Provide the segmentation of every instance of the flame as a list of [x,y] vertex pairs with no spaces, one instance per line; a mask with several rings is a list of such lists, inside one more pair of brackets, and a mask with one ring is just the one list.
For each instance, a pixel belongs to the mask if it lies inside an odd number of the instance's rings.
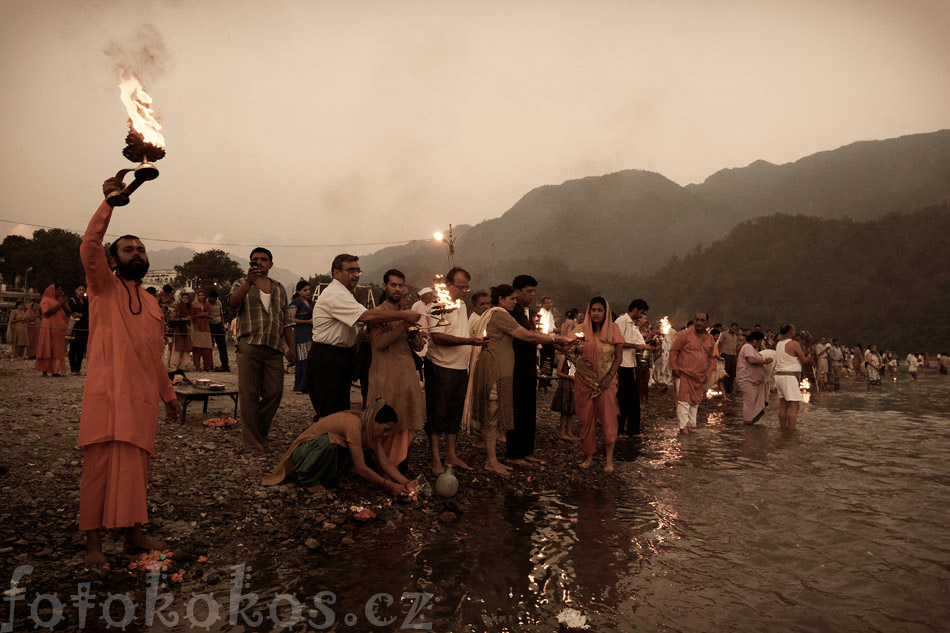
[[660,329],[661,333],[665,336],[669,334],[671,327],[670,322],[667,316],[664,316],[660,321]]
[[119,83],[120,97],[127,110],[133,129],[141,135],[146,142],[156,147],[165,148],[165,137],[158,131],[162,128],[151,108],[152,99],[145,91],[142,85],[134,75],[127,75],[123,68],[119,68],[120,84]]
[[803,378],[800,384],[800,388],[802,395],[804,403],[809,403],[811,395],[810,390],[811,384],[808,378]]
[[443,313],[460,309],[462,304],[461,300],[452,300],[445,281],[441,275],[437,275],[433,288],[436,293],[435,303],[436,307],[440,308]]
[[719,397],[723,395],[723,393],[721,390],[713,389],[708,389],[706,393],[706,398],[711,399],[715,397]]
[[544,310],[538,312],[538,319],[541,333],[546,334],[551,334],[554,330],[554,319],[553,315],[550,311]]

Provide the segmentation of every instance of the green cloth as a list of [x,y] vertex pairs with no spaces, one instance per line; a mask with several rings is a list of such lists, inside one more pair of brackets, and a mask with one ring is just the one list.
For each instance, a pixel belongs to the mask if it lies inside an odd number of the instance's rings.
[[338,484],[340,477],[354,464],[348,448],[330,443],[328,434],[324,434],[300,445],[293,451],[291,459],[294,465],[293,471],[299,484],[309,488],[319,485],[326,487],[334,487]]

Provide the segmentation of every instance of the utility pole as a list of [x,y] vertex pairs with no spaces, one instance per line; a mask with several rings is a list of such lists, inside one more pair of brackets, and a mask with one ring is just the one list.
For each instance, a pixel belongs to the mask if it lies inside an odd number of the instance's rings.
[[450,268],[455,268],[454,255],[455,251],[454,246],[455,238],[453,237],[452,226],[450,223],[449,227],[448,234],[444,235],[440,232],[434,233],[434,238],[447,244],[448,248],[448,259]]

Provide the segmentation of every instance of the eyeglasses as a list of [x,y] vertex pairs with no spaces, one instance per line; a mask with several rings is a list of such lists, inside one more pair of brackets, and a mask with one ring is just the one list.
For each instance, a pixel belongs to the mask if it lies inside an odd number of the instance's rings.
[[345,268],[341,270],[344,272],[350,274],[356,273],[358,274],[362,272],[361,268],[357,267],[353,268]]
[[455,284],[449,284],[447,285],[451,285],[464,292],[468,292],[470,290],[470,286],[462,286]]

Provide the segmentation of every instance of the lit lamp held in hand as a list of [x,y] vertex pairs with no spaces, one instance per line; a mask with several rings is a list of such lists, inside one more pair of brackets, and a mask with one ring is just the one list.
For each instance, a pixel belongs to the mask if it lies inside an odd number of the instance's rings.
[[[165,156],[165,140],[160,131],[162,127],[151,108],[152,100],[134,75],[126,76],[124,69],[120,69],[120,96],[129,116],[129,129],[123,154],[129,160],[138,164],[134,167],[119,170],[116,174],[114,184],[115,188],[106,192],[106,199],[109,205],[114,207],[128,205],[132,193],[144,182],[156,179],[159,173],[153,163]],[[126,186],[122,181],[128,172],[133,172],[133,181]]]

